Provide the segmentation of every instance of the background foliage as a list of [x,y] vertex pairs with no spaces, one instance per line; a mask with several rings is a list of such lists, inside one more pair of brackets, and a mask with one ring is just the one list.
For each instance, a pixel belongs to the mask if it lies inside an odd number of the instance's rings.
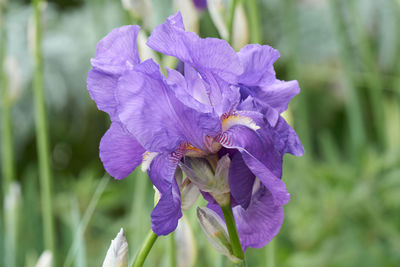
[[[302,91],[292,102],[288,115],[307,151],[304,157],[285,156],[283,177],[291,194],[291,202],[285,206],[286,217],[280,234],[264,249],[249,249],[246,254],[250,266],[400,266],[400,2],[395,0],[257,0],[262,42],[278,49],[282,55],[275,65],[279,79],[299,81]],[[126,231],[132,259],[150,226],[150,214],[153,202],[153,190],[150,182],[141,171],[136,171],[123,181],[117,181],[103,176],[104,171],[98,156],[98,145],[109,124],[106,114],[97,110],[86,89],[86,78],[97,41],[114,28],[126,24],[141,24],[147,33],[176,10],[172,1],[152,0],[150,7],[138,6],[132,14],[125,10],[120,1],[90,0],[53,0],[48,2],[43,17],[43,47],[46,102],[48,113],[53,181],[53,200],[57,255],[57,266],[100,266],[110,243],[122,226]],[[3,210],[1,214],[0,247],[0,259],[5,259],[10,240],[5,231],[7,218],[15,218],[19,223],[11,222],[17,229],[15,258],[18,266],[32,266],[44,249],[32,98],[33,65],[31,53],[32,47],[32,6],[29,1],[13,1],[7,3],[6,29],[7,33],[6,48],[9,91],[13,101],[12,114],[16,175],[22,193],[16,195],[12,211]],[[230,264],[210,247],[201,231],[193,209],[184,214],[193,234],[186,234],[184,246],[177,235],[178,259],[185,266],[222,266]],[[146,262],[147,266],[168,266],[169,239],[162,237],[157,243]],[[219,36],[208,10],[198,11],[200,36]],[[2,207],[6,207],[2,189],[1,196]],[[195,15],[182,11],[184,17]],[[248,19],[248,7],[244,5]]]

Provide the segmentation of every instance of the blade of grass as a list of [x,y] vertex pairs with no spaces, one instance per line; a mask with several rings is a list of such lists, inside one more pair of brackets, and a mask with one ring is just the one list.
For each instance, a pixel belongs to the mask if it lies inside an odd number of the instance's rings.
[[0,4],[0,73],[1,103],[1,156],[3,191],[4,197],[8,191],[10,183],[14,181],[15,175],[14,163],[13,142],[12,130],[11,109],[11,105],[8,90],[7,74],[6,73],[5,67],[7,40],[7,33],[6,24],[7,12],[6,1],[1,1]]
[[41,23],[43,2],[40,0],[33,0],[34,10],[34,24],[35,30],[33,50],[34,62],[34,78],[33,85],[35,108],[36,136],[38,158],[39,164],[39,175],[41,190],[41,199],[43,222],[44,241],[45,249],[50,251],[53,255],[53,262],[56,263],[55,243],[54,232],[53,212],[52,189],[52,177],[50,163],[49,142],[46,112],[44,87],[43,74],[43,59],[41,47],[42,33],[42,28]]
[[18,259],[17,254],[17,244],[18,232],[20,209],[21,198],[20,185],[15,182],[9,185],[9,189],[6,195],[4,203],[5,223],[5,231],[4,235],[5,247],[5,266],[9,267],[13,267],[18,266],[17,259]]
[[260,43],[262,42],[261,33],[261,28],[257,3],[256,0],[248,0],[246,1],[247,5],[248,14],[250,33],[250,42],[253,43]]
[[[288,59],[288,79],[298,79],[302,76],[300,72],[298,54],[299,48],[295,46],[298,45],[299,27],[296,2],[292,0],[285,0],[280,3],[282,4],[281,9],[283,11],[282,22],[284,33],[285,43],[288,44],[288,55],[284,56]],[[313,151],[311,140],[312,136],[310,131],[311,127],[309,112],[308,107],[309,107],[308,92],[306,88],[302,88],[302,90],[298,97],[299,104],[296,109],[297,117],[296,115],[295,127],[307,152],[307,155],[313,155],[312,151]],[[299,80],[299,81],[301,85],[301,80]]]
[[230,7],[228,21],[227,25],[228,29],[228,41],[232,46],[233,36],[233,24],[235,15],[235,11],[238,0],[233,0],[231,1],[231,5]]
[[131,248],[130,257],[131,260],[129,266],[133,265],[132,264],[136,254],[140,248],[141,242],[145,237],[146,231],[149,227],[146,223],[143,223],[143,219],[146,215],[145,214],[146,197],[148,193],[148,187],[146,186],[147,178],[147,174],[141,171],[139,167],[130,176],[130,180],[133,180],[133,189],[132,210],[131,208],[129,223],[130,231],[127,231],[127,237]]
[[108,175],[105,175],[99,182],[95,191],[93,195],[81,221],[78,226],[73,238],[72,245],[68,251],[63,267],[67,267],[71,266],[76,255],[78,251],[79,246],[80,238],[85,231],[94,212],[99,200],[105,189],[110,179]]
[[350,41],[346,31],[347,26],[344,21],[339,0],[330,0],[329,4],[331,15],[335,29],[336,38],[338,42],[340,60],[343,71],[346,100],[346,110],[350,135],[350,149],[353,159],[357,159],[357,156],[366,143],[366,138],[365,123],[363,118],[359,95],[358,94],[356,84],[356,78],[353,71],[355,69],[352,59],[351,61],[352,56],[350,52]]
[[371,47],[370,41],[367,37],[364,26],[361,24],[359,12],[355,5],[355,0],[351,1],[343,1],[344,9],[347,9],[350,13],[350,17],[349,15],[350,22],[348,26],[352,26],[354,29],[357,51],[363,63],[364,68],[369,71],[370,75],[366,75],[366,79],[370,102],[372,110],[372,126],[376,134],[377,142],[382,149],[385,142],[385,129],[384,125],[385,119],[383,107],[383,83],[379,72],[377,60],[374,57]]
[[[85,235],[81,234],[77,237],[77,254],[74,260],[74,266],[77,267],[83,267],[87,266],[86,261],[86,249],[84,236]],[[71,197],[71,211],[72,225],[72,229],[77,229],[79,228],[80,220],[79,203],[75,196]]]

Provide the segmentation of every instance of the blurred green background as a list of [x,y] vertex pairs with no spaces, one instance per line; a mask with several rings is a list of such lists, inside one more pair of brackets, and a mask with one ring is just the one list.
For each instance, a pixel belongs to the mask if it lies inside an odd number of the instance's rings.
[[[287,116],[302,140],[306,152],[302,159],[285,155],[283,178],[292,196],[290,203],[285,206],[285,218],[282,229],[274,241],[262,249],[248,249],[246,256],[250,266],[400,266],[400,0],[241,0],[234,24],[234,43],[236,49],[257,39],[278,49],[282,55],[275,65],[278,79],[299,81],[302,92],[293,99]],[[208,9],[196,10],[191,1],[139,0],[110,1],[102,0],[51,0],[43,8],[41,19],[43,23],[42,49],[52,177],[52,198],[56,243],[56,266],[101,266],[110,243],[122,226],[126,230],[131,261],[150,227],[150,215],[153,204],[153,188],[145,174],[138,170],[120,182],[106,176],[98,156],[98,145],[109,124],[106,114],[97,110],[86,89],[86,79],[97,42],[113,28],[127,24],[139,24],[148,36],[153,28],[179,9],[191,31],[195,30],[203,37],[224,37],[224,25],[218,25],[218,18],[225,21],[231,1],[209,0]],[[35,132],[33,90],[34,63],[32,54],[34,34],[32,4],[28,1],[2,0],[4,34],[0,41],[5,47],[3,64],[7,79],[6,95],[10,101],[16,187],[11,190],[1,190],[0,266],[33,266],[44,248],[41,198]],[[193,208],[185,213],[186,222],[175,236],[179,266],[231,266],[228,261],[213,250],[202,233]],[[169,266],[170,238],[161,236],[147,259],[145,266]],[[173,66],[174,62],[157,54],[159,62]],[[254,10],[249,3],[258,4]]]

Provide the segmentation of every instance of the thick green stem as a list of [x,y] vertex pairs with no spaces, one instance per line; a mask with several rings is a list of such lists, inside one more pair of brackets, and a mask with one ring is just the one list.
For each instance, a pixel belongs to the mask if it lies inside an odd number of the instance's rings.
[[136,256],[135,260],[132,266],[133,267],[139,267],[143,266],[143,264],[150,251],[158,237],[153,231],[150,231],[147,236],[141,248]]
[[49,250],[53,253],[53,258],[55,258],[55,250],[53,216],[53,212],[51,186],[51,177],[50,160],[48,139],[45,101],[43,77],[43,61],[41,47],[41,39],[42,35],[41,26],[41,20],[42,14],[41,10],[42,4],[42,0],[34,0],[34,21],[35,31],[33,52],[34,56],[35,69],[33,86],[35,106],[36,134],[38,155],[41,192],[42,212],[45,248]]
[[6,54],[7,31],[6,28],[6,3],[0,3],[0,73],[1,103],[1,157],[3,184],[3,192],[5,196],[8,191],[10,183],[14,180],[15,174],[14,165],[13,142],[12,132],[11,113],[11,107],[10,98],[8,92],[8,87],[7,76],[5,68]]
[[229,202],[229,204],[225,206],[221,206],[222,211],[224,216],[228,232],[232,248],[233,255],[240,259],[244,260],[244,255],[240,242],[239,236],[237,230],[236,225],[233,214],[231,205]]
[[228,21],[228,41],[231,45],[232,44],[233,38],[233,27],[235,12],[236,7],[238,0],[232,0]]
[[257,4],[256,0],[247,0],[248,10],[248,14],[250,33],[250,42],[253,43],[261,43],[261,29],[259,16]]

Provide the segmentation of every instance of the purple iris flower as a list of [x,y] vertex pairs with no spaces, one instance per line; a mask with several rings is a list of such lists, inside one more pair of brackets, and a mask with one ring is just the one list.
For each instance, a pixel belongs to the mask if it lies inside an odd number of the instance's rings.
[[193,2],[196,8],[200,10],[203,10],[207,8],[207,0],[193,0]]
[[[163,76],[158,65],[152,60],[141,61],[135,44],[139,26],[126,26],[114,30],[99,42],[87,82],[90,94],[100,110],[107,112],[113,123],[100,142],[100,157],[107,172],[117,179],[125,178],[142,162],[142,169],[148,171],[149,177],[162,196],[151,214],[152,228],[157,235],[166,235],[174,231],[181,216],[181,191],[174,174],[181,171],[179,165],[186,158],[221,158],[228,153],[230,159],[229,176],[229,186],[234,214],[243,248],[264,246],[278,233],[283,219],[283,207],[289,200],[290,196],[282,179],[282,158],[285,153],[301,155],[304,151],[295,132],[280,115],[287,107],[289,100],[300,91],[296,81],[286,82],[277,80],[272,65],[279,55],[277,51],[267,46],[247,45],[237,54],[226,41],[214,38],[200,38],[195,33],[185,31],[179,11],[156,28],[148,39],[147,45],[157,51],[177,58],[184,63],[184,74],[167,68],[168,78]],[[209,193],[203,192],[204,197],[209,201],[209,206],[223,217],[215,200]]]

